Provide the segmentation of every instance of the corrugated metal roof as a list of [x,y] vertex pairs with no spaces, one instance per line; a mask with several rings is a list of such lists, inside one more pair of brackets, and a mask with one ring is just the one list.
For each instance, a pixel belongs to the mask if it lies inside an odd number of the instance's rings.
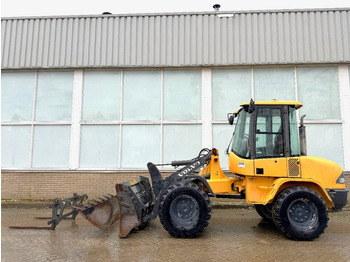
[[[86,68],[115,67],[161,67],[237,65],[285,64],[308,63],[350,63],[350,9],[297,10],[234,12],[179,13],[173,14],[152,14],[46,17],[36,17],[6,18],[2,19],[2,69],[43,68],[71,68],[82,67]],[[231,17],[217,17],[225,14],[235,14]]]

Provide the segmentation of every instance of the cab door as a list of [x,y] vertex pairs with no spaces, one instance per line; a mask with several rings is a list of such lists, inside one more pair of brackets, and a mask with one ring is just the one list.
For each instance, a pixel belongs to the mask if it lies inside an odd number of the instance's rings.
[[256,115],[255,124],[251,127],[255,130],[251,133],[255,134],[253,142],[254,144],[253,148],[254,152],[254,166],[255,176],[282,177],[288,176],[287,169],[287,159],[285,153],[285,144],[286,144],[284,132],[285,127],[283,119],[283,106],[260,106],[256,108],[255,115]]

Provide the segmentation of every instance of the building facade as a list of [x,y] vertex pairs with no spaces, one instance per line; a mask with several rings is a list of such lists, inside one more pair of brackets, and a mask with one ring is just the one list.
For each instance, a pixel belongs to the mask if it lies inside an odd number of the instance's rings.
[[194,158],[203,147],[217,147],[221,153],[221,164],[224,169],[228,167],[225,151],[235,128],[227,124],[226,115],[238,109],[239,104],[251,100],[297,100],[303,103],[298,116],[306,114],[308,154],[327,158],[336,162],[350,172],[350,9],[300,10],[155,14],[2,18],[2,159],[2,193],[4,198],[49,198],[66,196],[70,192],[87,193],[94,196],[103,193],[113,193],[115,183],[146,173],[146,162],[166,163],[172,160]]

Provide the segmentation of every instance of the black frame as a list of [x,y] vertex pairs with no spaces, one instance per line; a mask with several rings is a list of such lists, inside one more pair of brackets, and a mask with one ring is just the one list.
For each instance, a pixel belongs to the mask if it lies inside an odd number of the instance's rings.
[[[251,117],[250,128],[249,132],[250,134],[249,138],[250,148],[251,155],[250,153],[250,159],[261,159],[280,158],[291,157],[290,144],[290,140],[289,117],[289,106],[287,105],[255,105],[255,109]],[[256,158],[256,132],[255,132],[257,125],[257,108],[261,108],[280,109],[282,114],[281,113],[282,121],[282,133],[284,141],[284,151],[283,156],[277,157],[275,156],[259,158]]]

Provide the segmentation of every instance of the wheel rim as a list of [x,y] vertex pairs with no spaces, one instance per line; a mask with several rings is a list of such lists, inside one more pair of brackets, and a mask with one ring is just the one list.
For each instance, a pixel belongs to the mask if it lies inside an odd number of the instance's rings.
[[197,201],[192,196],[186,195],[182,195],[177,197],[172,201],[172,202],[170,206],[170,216],[173,222],[178,228],[187,230],[193,228],[197,223],[199,219],[199,206]]
[[287,210],[288,218],[291,224],[304,229],[302,230],[307,230],[313,228],[318,222],[318,212],[316,207],[314,203],[307,199],[296,199],[290,204]]

